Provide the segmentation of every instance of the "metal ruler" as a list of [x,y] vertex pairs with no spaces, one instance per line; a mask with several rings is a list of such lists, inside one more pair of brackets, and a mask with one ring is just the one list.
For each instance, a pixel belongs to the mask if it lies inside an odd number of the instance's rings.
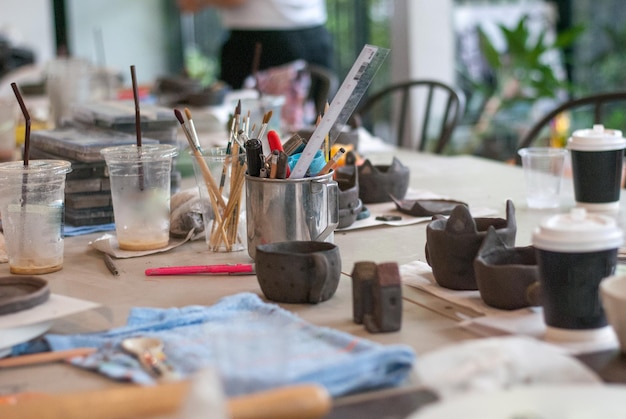
[[323,116],[310,138],[299,159],[290,174],[289,179],[303,178],[314,158],[316,153],[321,147],[327,134],[332,145],[348,119],[352,114],[390,50],[370,45],[365,45],[334,97],[328,109]]

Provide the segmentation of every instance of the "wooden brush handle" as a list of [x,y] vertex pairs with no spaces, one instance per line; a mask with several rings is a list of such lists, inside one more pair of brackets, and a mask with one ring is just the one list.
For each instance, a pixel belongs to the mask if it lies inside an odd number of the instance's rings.
[[331,406],[331,399],[325,388],[317,385],[300,385],[281,388],[229,399],[228,406],[232,419],[311,419],[322,418],[330,412]]
[[[98,390],[58,394],[39,394],[25,393],[23,397],[17,396],[5,396],[0,401],[0,418],[77,419],[88,417],[92,419],[145,418],[179,413],[189,392],[190,383],[185,381],[146,387],[135,385]],[[285,419],[289,418],[310,419],[322,418],[330,411],[331,399],[326,390],[318,385],[297,385],[228,399],[228,407],[231,419]]]

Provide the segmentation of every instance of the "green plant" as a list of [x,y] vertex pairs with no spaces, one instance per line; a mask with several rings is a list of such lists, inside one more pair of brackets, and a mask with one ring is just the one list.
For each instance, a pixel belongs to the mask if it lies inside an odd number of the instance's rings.
[[205,55],[196,47],[188,47],[185,52],[185,70],[189,78],[199,81],[202,87],[207,87],[216,81],[217,67],[216,59]]
[[563,57],[562,50],[573,44],[584,28],[578,25],[558,34],[553,41],[547,41],[545,31],[534,37],[528,26],[528,16],[524,16],[511,29],[502,24],[498,25],[499,31],[504,41],[505,47],[503,52],[498,51],[491,40],[482,29],[478,28],[481,52],[493,72],[495,83],[491,88],[483,85],[482,90],[487,92],[487,99],[481,115],[475,128],[475,133],[479,136],[488,132],[495,116],[502,110],[509,109],[521,104],[531,104],[538,99],[547,98],[556,98],[559,92],[570,89],[567,81],[559,77],[555,68],[548,60],[550,54],[557,54]]

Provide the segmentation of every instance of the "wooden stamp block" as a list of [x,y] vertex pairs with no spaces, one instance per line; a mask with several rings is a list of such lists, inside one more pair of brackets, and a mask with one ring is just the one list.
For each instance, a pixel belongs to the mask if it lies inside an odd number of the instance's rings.
[[353,321],[357,324],[362,324],[363,322],[364,315],[372,311],[371,302],[371,298],[372,294],[371,289],[373,283],[377,276],[377,265],[373,262],[357,262],[354,266],[352,273],[353,312]]
[[367,330],[372,333],[391,332],[400,330],[402,319],[402,296],[401,281],[398,266],[395,262],[383,263],[378,265],[372,262],[357,262],[352,272],[353,294],[353,319],[355,323],[364,325]]

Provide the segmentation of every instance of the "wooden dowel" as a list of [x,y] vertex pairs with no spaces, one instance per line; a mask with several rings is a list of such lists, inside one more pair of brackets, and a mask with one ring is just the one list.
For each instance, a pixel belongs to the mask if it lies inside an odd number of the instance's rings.
[[[74,419],[108,419],[141,418],[170,415],[176,417],[182,413],[192,385],[188,380],[151,386],[130,385],[104,389],[55,394],[31,393],[21,399],[17,394],[12,399],[17,402],[0,404],[0,418]],[[313,384],[303,384],[269,390],[232,398],[226,401],[230,419],[285,419],[289,418],[310,419],[324,418],[330,411],[333,401],[324,387]],[[210,412],[206,412],[206,417],[210,417]]]
[[0,368],[5,368],[23,366],[59,361],[69,359],[75,357],[88,355],[96,351],[96,348],[75,348],[75,349],[56,351],[39,353],[5,358],[0,360]]

